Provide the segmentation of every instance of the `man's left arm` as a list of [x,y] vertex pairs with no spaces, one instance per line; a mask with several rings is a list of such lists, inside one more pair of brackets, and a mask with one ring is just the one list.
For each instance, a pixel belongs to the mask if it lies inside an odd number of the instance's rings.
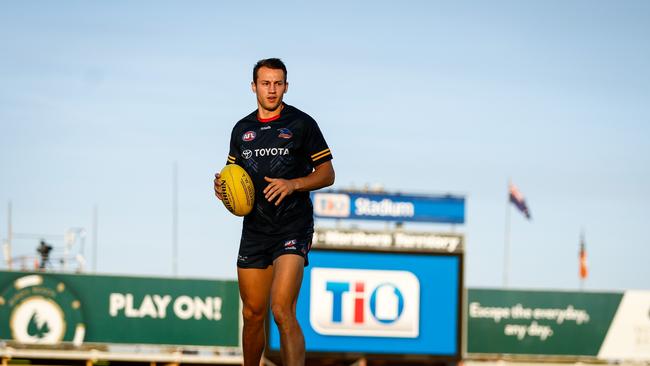
[[335,179],[335,174],[331,159],[316,166],[312,172],[308,176],[288,180],[286,179],[265,177],[265,180],[269,183],[263,192],[266,199],[270,202],[276,200],[275,205],[279,205],[284,198],[296,191],[302,192],[307,191],[312,191],[332,185]]

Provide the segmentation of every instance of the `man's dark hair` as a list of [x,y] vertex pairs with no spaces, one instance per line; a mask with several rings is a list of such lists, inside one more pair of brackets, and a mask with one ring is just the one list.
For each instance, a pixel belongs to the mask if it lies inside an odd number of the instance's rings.
[[267,59],[263,59],[258,61],[255,66],[253,72],[253,82],[256,83],[257,79],[257,74],[258,70],[262,67],[266,67],[272,69],[281,69],[284,73],[284,80],[286,83],[287,75],[287,70],[285,64],[278,58],[269,58]]

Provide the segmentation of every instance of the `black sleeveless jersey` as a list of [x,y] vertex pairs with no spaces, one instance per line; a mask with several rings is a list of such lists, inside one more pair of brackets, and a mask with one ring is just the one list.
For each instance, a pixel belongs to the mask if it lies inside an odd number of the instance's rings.
[[237,164],[243,167],[251,177],[255,188],[255,202],[252,212],[244,217],[242,237],[250,239],[300,234],[313,231],[313,210],[309,192],[294,192],[285,198],[278,206],[265,200],[263,190],[268,184],[263,177],[290,179],[307,176],[317,166],[332,159],[332,154],[315,120],[305,113],[292,106],[285,104],[279,116],[268,120],[258,119],[256,110],[236,123],[231,133],[230,148],[227,164]]

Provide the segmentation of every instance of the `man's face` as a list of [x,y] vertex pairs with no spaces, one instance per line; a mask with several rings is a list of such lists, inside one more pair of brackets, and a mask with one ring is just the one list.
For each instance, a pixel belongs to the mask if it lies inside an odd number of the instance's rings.
[[266,67],[261,67],[257,72],[257,81],[252,84],[252,91],[257,94],[258,106],[259,106],[268,111],[275,111],[282,103],[283,97],[288,88],[288,83],[285,82],[285,76],[283,70],[279,69],[273,69]]

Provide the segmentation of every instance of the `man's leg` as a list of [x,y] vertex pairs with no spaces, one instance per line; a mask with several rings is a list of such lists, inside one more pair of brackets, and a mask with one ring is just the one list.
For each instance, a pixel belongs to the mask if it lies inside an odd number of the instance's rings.
[[296,318],[296,304],[303,276],[304,264],[304,260],[300,255],[287,254],[282,255],[275,259],[273,281],[271,289],[271,306],[276,323],[280,332],[281,352],[284,366],[302,366],[305,362],[305,346],[304,337]]
[[264,328],[266,315],[268,310],[270,290],[273,277],[273,267],[270,266],[265,269],[245,268],[238,268],[238,276],[239,290],[243,305],[243,318],[244,322],[242,336],[244,363],[245,366],[259,366],[261,357],[265,346],[265,333]]

